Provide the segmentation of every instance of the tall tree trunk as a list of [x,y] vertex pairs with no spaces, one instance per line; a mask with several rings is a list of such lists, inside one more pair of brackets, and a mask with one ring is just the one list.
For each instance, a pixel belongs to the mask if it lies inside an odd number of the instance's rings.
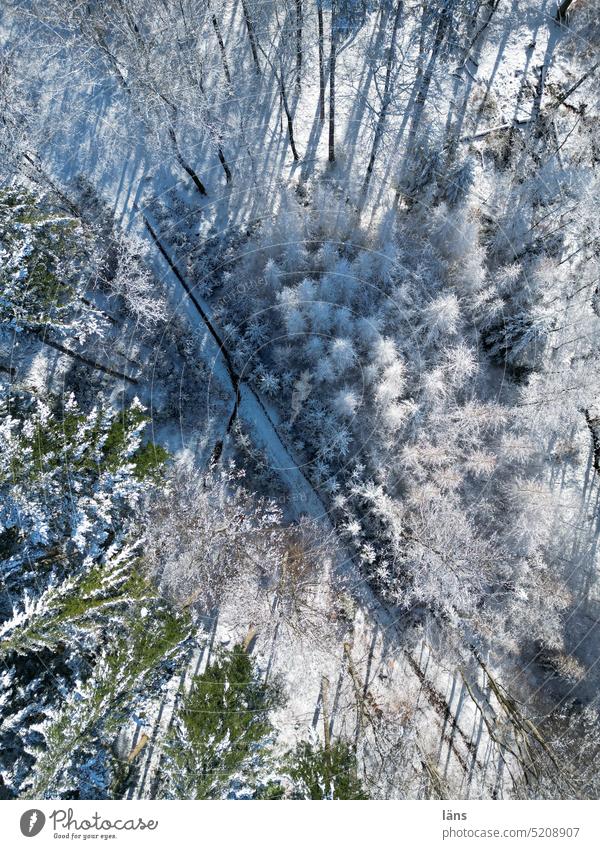
[[[218,144],[217,149],[218,157],[226,176],[226,182],[229,183],[232,181],[232,175],[222,149],[221,144],[221,136],[217,132],[217,140]],[[201,76],[198,82],[200,91],[203,96],[206,96],[202,78]],[[174,114],[176,115],[176,107],[173,105]]]
[[[478,68],[478,63],[485,41],[484,34],[490,25],[501,0],[493,0],[484,8],[480,3],[478,11],[467,25],[466,42],[457,63],[457,69],[454,74],[456,80],[452,97],[450,98],[451,106],[446,119],[446,154],[444,168],[449,172],[455,159],[461,139],[461,135],[467,113],[467,109],[476,79],[467,68],[469,62]],[[463,77],[463,70],[471,77],[470,81],[465,81]],[[478,12],[483,9],[480,20]],[[482,108],[480,104],[478,114]]]
[[295,0],[296,12],[296,88],[299,93],[301,86],[302,62],[302,40],[303,18],[302,0]]
[[381,110],[379,114],[374,136],[373,143],[369,160],[361,193],[364,202],[368,189],[372,175],[377,155],[383,134],[387,114],[391,100],[391,77],[395,54],[395,49],[398,30],[403,11],[403,0],[398,0],[396,10],[386,63],[386,72]]
[[321,681],[321,694],[323,721],[324,747],[329,758],[331,746],[329,710],[329,691],[330,683],[328,678],[323,674]]
[[293,156],[294,161],[299,161],[299,156],[295,144],[293,122],[293,118],[289,106],[284,80],[283,68],[281,66],[279,76],[279,81],[281,100],[286,117],[287,123],[289,141]]
[[600,61],[597,62],[584,74],[563,94],[557,99],[557,106],[563,103],[565,103],[572,94],[593,74],[600,65]]
[[591,435],[592,440],[593,466],[596,472],[600,475],[600,415],[598,415],[585,408],[584,413],[587,425]]
[[332,0],[331,19],[330,54],[329,81],[330,88],[329,93],[329,128],[328,151],[328,158],[330,163],[335,162],[335,81],[337,40],[336,33],[335,0]]
[[[406,149],[410,155],[413,149],[418,129],[420,125],[426,101],[437,59],[451,19],[447,13],[442,13],[437,24],[432,49],[424,72],[420,60],[415,84],[417,88],[407,140]],[[403,166],[401,170],[395,194],[394,205],[399,203],[401,192],[401,182],[406,172],[406,168],[409,158],[405,157]]]
[[[169,109],[171,116],[171,125],[169,128],[169,136],[175,155],[177,162],[190,177],[200,194],[207,196],[206,188],[192,167],[187,163],[180,150],[178,143],[174,126],[177,114],[177,107],[167,98],[158,91],[159,96],[165,103]],[[94,30],[98,44],[103,52],[107,55],[116,74],[125,91],[132,97],[132,91],[119,66],[118,60],[110,50],[99,30],[96,27]]]
[[191,178],[200,194],[204,196],[207,196],[206,188],[194,170],[186,161],[180,151],[175,131],[173,127],[169,127],[169,136],[171,140],[177,161],[183,169]]
[[[222,64],[226,80],[229,87],[231,87],[231,77],[225,48],[223,39],[216,15],[211,12],[211,21],[218,43],[221,56]],[[207,0],[207,7],[210,12],[210,0]]]
[[232,174],[224,155],[221,147],[219,145],[218,150],[218,157],[226,176],[226,182],[231,184],[232,180]]
[[319,66],[319,116],[321,121],[325,121],[325,82],[324,59],[324,26],[323,17],[322,0],[317,0],[318,30],[318,44]]
[[257,71],[260,73],[261,69],[258,57],[257,41],[254,29],[254,25],[249,13],[248,6],[246,0],[241,0],[241,4],[251,47],[252,54]]
[[564,0],[558,7],[556,17],[557,21],[562,22],[566,21],[570,7],[575,0]]

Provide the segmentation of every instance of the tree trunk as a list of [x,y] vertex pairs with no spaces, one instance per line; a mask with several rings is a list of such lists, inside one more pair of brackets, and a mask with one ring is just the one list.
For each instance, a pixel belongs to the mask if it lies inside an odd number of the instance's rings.
[[567,20],[569,8],[575,0],[564,0],[557,9],[556,20],[562,23]]
[[592,440],[593,462],[593,466],[596,473],[600,474],[600,416],[586,409],[584,413],[587,425],[591,435]]
[[[231,76],[226,53],[224,43],[216,15],[212,13],[212,24],[219,46],[224,73],[228,86],[231,87]],[[208,3],[208,7],[210,10],[210,6]]]
[[226,176],[226,181],[228,184],[232,182],[232,174],[227,162],[225,158],[222,150],[219,145],[218,152],[218,157]]
[[[444,40],[450,21],[448,14],[441,14],[437,24],[433,44],[427,65],[424,72],[420,60],[415,84],[417,89],[407,140],[406,149],[410,155],[414,148],[417,132],[420,125],[438,55]],[[406,164],[401,171],[395,194],[394,203],[395,207],[399,203],[401,192],[401,181],[406,172]],[[405,163],[409,161],[409,157],[405,157]]]
[[283,68],[280,69],[279,80],[281,100],[286,117],[287,123],[289,141],[293,156],[294,161],[299,161],[299,156],[295,144],[292,114],[289,107],[285,86],[283,72]]
[[242,644],[242,647],[245,653],[250,653],[251,644],[258,632],[256,626],[250,625],[247,633]]
[[301,86],[302,60],[303,58],[302,51],[302,40],[303,18],[302,0],[295,0],[296,10],[296,88],[299,93]]
[[563,94],[557,99],[557,105],[564,103],[596,70],[600,65],[600,61],[596,63],[584,74]]
[[321,121],[325,121],[325,82],[324,59],[324,33],[323,12],[321,0],[318,0],[317,4],[318,26],[318,43],[319,65],[319,116]]
[[241,0],[242,9],[250,42],[252,54],[257,71],[260,73],[261,69],[258,56],[257,42],[253,23],[250,17],[248,7],[246,0]]
[[330,682],[326,676],[322,676],[321,683],[321,696],[323,720],[324,744],[325,751],[329,753],[331,746],[331,742],[329,722],[329,688]]
[[148,734],[143,733],[141,736],[139,741],[136,746],[132,749],[127,758],[127,763],[131,764],[147,744],[149,740]]
[[357,719],[355,741],[355,745],[358,744],[364,725],[364,716],[365,710],[364,701],[361,690],[361,683],[354,667],[351,654],[352,645],[349,641],[343,643],[344,656],[348,665],[348,669],[353,685],[356,699]]
[[116,74],[120,84],[127,93],[131,94],[130,87],[121,70],[117,59],[108,46],[101,33],[97,27],[94,27],[94,32],[96,39],[96,41],[101,50],[108,58],[113,69]]
[[391,98],[391,76],[395,53],[395,48],[398,30],[403,10],[403,0],[398,0],[386,63],[386,72],[383,95],[382,107],[378,119],[375,132],[370,156],[361,193],[364,201],[367,193],[377,155],[383,134],[384,127]]
[[330,87],[329,94],[329,128],[328,151],[328,159],[330,163],[335,162],[335,82],[336,60],[336,35],[335,28],[336,24],[335,17],[335,0],[332,0],[331,19],[331,32],[329,82]]
[[169,130],[169,134],[174,150],[177,161],[191,178],[200,194],[204,196],[207,196],[206,188],[192,167],[185,160],[180,151],[174,129],[170,126]]

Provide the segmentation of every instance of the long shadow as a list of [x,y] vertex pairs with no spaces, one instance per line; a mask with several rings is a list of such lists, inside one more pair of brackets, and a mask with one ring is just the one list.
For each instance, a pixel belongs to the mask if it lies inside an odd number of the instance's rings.
[[[441,728],[439,745],[437,755],[437,761],[440,762],[444,745],[444,736],[450,717],[450,712],[444,716]],[[450,687],[450,693],[447,699],[448,704],[451,708],[453,702],[456,689],[457,675],[456,670],[453,675]],[[451,734],[451,738],[454,733],[454,726],[456,719],[454,715],[454,722],[452,723]],[[448,748],[448,752],[450,752],[450,745]],[[446,765],[447,766],[448,759],[447,758]]]
[[[167,736],[173,724],[178,702],[185,688],[190,672],[190,663],[194,654],[194,648],[192,644],[188,655],[187,662],[184,663],[178,676],[177,686],[170,691],[166,691],[163,698],[149,738],[149,742],[146,748],[146,755],[140,780],[133,783],[127,795],[128,799],[135,798],[133,794],[137,792],[137,798],[155,798],[160,782],[161,765],[163,760],[163,753],[161,752],[153,774],[147,796],[143,794],[150,775],[155,750]],[[209,641],[202,644],[192,677],[200,673],[203,662],[205,667],[209,664],[213,649],[218,621],[218,610],[209,619]],[[161,730],[161,723],[165,712],[171,708],[166,727]],[[173,702],[169,704],[171,693],[173,693]]]
[[[446,168],[450,166],[456,154],[470,99],[475,85],[481,85],[476,76],[482,51],[487,42],[490,24],[499,5],[494,5],[489,8],[488,16],[481,22],[478,15],[473,19],[469,36],[469,40],[459,65],[453,75],[454,79],[453,90],[445,126]],[[459,107],[455,108],[456,101],[460,95],[460,91],[463,86],[464,90]],[[470,70],[469,65],[473,67],[474,71]]]
[[510,18],[508,16],[504,30],[500,38],[494,64],[490,75],[485,85],[485,90],[479,107],[474,118],[474,125],[473,134],[477,133],[489,96],[497,74],[501,66],[512,29]]
[[318,146],[326,121],[320,120],[320,109],[317,101],[312,125],[305,151],[300,166],[300,180],[305,182],[314,171]]
[[[278,620],[273,633],[264,679],[265,685],[269,680],[274,661],[276,646],[280,628],[280,620]],[[273,616],[277,607],[278,600],[276,595],[271,608],[271,616]]]
[[338,715],[343,684],[345,673],[345,666],[342,658],[340,665],[340,669],[338,675],[334,697],[332,705],[329,726],[329,732],[331,737],[333,738],[335,721]]
[[[394,157],[398,157],[403,147],[406,152],[411,150],[411,141],[415,138],[422,119],[430,83],[437,59],[437,53],[433,44],[425,72],[423,70],[424,59],[428,48],[427,41],[431,34],[427,17],[427,8],[424,4],[421,21],[419,27],[412,36],[413,40],[418,40],[419,46],[419,57],[417,61],[417,71],[405,109],[399,126],[388,148]],[[373,222],[376,210],[381,206],[384,195],[389,191],[392,181],[399,182],[406,169],[408,157],[404,157],[405,164],[396,169],[393,162],[388,158],[384,179],[378,181],[378,193],[371,198],[372,213],[371,222]],[[409,127],[408,142],[403,146],[402,144],[407,127]],[[398,193],[396,192],[395,207],[398,201]]]
[[[357,89],[354,99],[352,110],[347,119],[346,128],[343,145],[346,158],[344,165],[344,170],[347,175],[351,176],[356,149],[363,124],[363,120],[375,74],[375,68],[373,63],[365,61],[361,70],[361,78],[358,82]],[[380,7],[379,20],[375,22],[371,36],[371,40],[366,52],[372,55],[379,56],[382,43],[386,34],[386,29],[389,18],[389,8],[384,4]]]
[[[541,165],[541,153],[540,148],[542,144],[546,146],[540,130],[540,123],[542,102],[545,91],[545,80],[553,59],[554,53],[561,34],[559,25],[553,21],[548,24],[549,31],[544,58],[538,70],[536,85],[533,96],[529,124],[524,137],[525,141],[524,149],[519,162],[516,166],[518,173],[525,165],[527,155],[531,156],[537,164]],[[534,41],[536,36],[534,32]],[[525,71],[523,77],[525,80]]]

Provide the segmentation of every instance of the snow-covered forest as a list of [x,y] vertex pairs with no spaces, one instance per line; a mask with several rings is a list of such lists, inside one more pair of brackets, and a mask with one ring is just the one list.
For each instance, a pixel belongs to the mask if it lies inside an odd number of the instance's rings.
[[600,716],[600,247],[599,0],[365,0],[2,0],[0,27],[0,799],[484,799],[599,798]]

